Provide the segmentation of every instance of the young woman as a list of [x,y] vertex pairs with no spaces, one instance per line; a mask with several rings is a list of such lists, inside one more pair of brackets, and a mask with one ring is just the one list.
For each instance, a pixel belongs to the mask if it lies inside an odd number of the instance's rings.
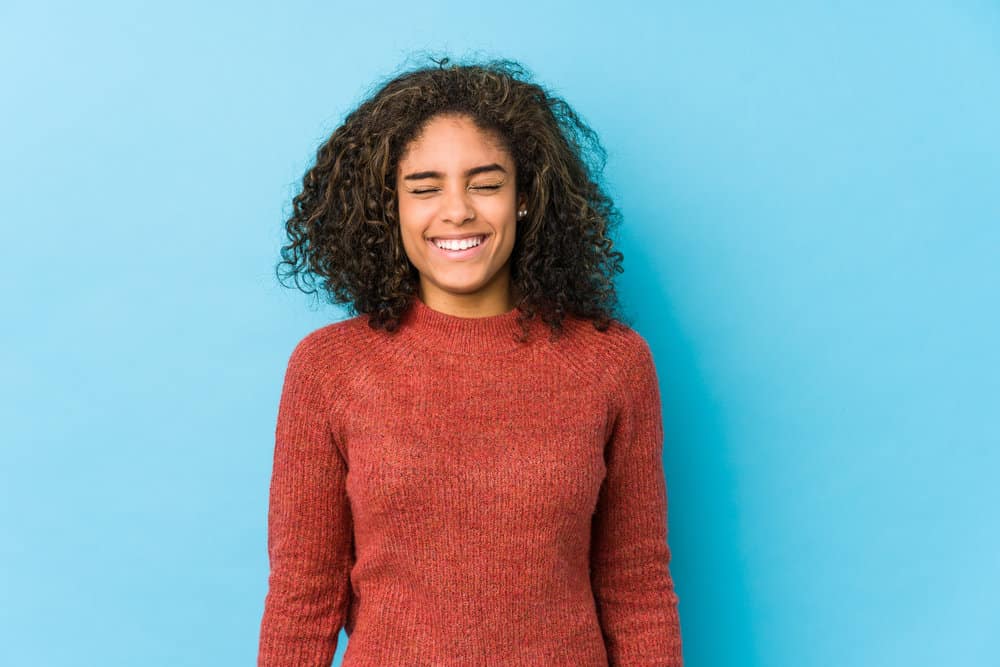
[[258,666],[329,667],[343,626],[349,636],[343,666],[477,665],[597,667],[683,664],[677,598],[670,575],[660,395],[650,347],[620,316],[612,278],[622,259],[607,236],[619,213],[598,182],[605,158],[598,139],[566,102],[544,90],[511,60],[459,66],[444,60],[390,80],[348,116],[320,148],[295,200],[279,267],[308,293],[320,290],[335,302],[349,304],[353,317],[306,334],[290,355],[278,411],[268,523],[269,586],[261,625]]

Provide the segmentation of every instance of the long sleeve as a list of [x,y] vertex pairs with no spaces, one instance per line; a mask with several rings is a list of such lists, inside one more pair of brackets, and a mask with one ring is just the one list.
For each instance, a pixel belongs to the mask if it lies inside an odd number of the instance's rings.
[[321,364],[307,337],[295,347],[288,363],[278,411],[268,513],[268,551],[270,571],[259,640],[258,667],[329,667],[336,651],[338,635],[346,618],[350,595],[349,573],[352,559],[353,533],[349,502],[345,492],[346,464],[333,438],[329,420],[331,407]]
[[605,451],[606,475],[593,516],[590,562],[592,588],[611,667],[681,667],[683,663],[678,604],[669,567],[671,554],[667,542],[667,506],[666,485],[662,463],[663,433],[660,397],[655,367],[648,344],[643,340],[622,378],[618,394],[618,410]]

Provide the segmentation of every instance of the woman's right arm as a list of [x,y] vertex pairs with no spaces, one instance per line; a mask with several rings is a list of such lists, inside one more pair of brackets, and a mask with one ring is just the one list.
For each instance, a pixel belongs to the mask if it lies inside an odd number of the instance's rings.
[[279,405],[269,499],[267,543],[270,571],[259,640],[258,667],[330,667],[335,652],[339,633],[345,621],[350,595],[349,573],[351,564],[353,531],[349,505],[345,490],[346,463],[334,441],[330,426],[329,377],[313,350],[315,341],[308,336],[298,344],[289,359]]

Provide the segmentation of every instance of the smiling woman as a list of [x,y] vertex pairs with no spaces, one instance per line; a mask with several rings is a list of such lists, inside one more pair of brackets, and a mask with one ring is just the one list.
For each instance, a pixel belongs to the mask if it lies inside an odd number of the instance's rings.
[[458,66],[442,63],[395,77],[353,111],[320,149],[296,196],[280,267],[312,289],[317,278],[334,302],[349,303],[355,315],[304,335],[290,355],[278,410],[268,518],[269,586],[261,625],[258,666],[329,667],[342,627],[350,637],[342,665],[479,665],[603,667],[683,665],[677,597],[669,569],[660,395],[651,348],[618,316],[613,279],[622,259],[606,234],[618,216],[598,181],[604,155],[596,136],[564,101],[547,93],[511,61]]
[[[415,297],[425,297],[440,311],[468,317],[516,310],[523,335],[529,334],[528,320],[541,319],[556,336],[569,313],[589,320],[602,331],[614,320],[624,321],[612,277],[622,271],[622,254],[614,249],[609,234],[620,221],[617,209],[599,181],[606,156],[596,134],[565,101],[535,84],[521,64],[506,60],[458,66],[444,59],[435,67],[412,70],[392,78],[353,111],[318,150],[315,164],[307,171],[285,227],[290,242],[282,248],[277,277],[309,293],[321,292],[333,303],[345,304],[353,314],[367,314],[372,327],[394,332]],[[484,249],[467,257],[433,253],[425,241],[428,236],[457,237],[489,232]],[[449,266],[443,259],[469,259],[470,266]],[[409,233],[419,226],[422,240]]]

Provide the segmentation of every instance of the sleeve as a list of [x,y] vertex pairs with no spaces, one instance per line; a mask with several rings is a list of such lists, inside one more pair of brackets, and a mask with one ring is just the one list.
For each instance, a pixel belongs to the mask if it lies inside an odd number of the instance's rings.
[[269,500],[267,545],[270,569],[259,640],[258,667],[330,667],[341,628],[345,620],[350,597],[349,575],[353,548],[353,526],[345,490],[346,464],[333,438],[329,421],[330,405],[326,399],[319,366],[311,360],[306,338],[296,346],[288,362],[278,412]]
[[683,663],[678,604],[669,567],[671,554],[667,542],[667,495],[662,459],[663,433],[659,387],[653,360],[648,344],[642,339],[638,353],[625,372],[618,393],[617,412],[605,450],[606,476],[599,494],[593,519],[590,559],[592,588],[611,667],[682,667]]

